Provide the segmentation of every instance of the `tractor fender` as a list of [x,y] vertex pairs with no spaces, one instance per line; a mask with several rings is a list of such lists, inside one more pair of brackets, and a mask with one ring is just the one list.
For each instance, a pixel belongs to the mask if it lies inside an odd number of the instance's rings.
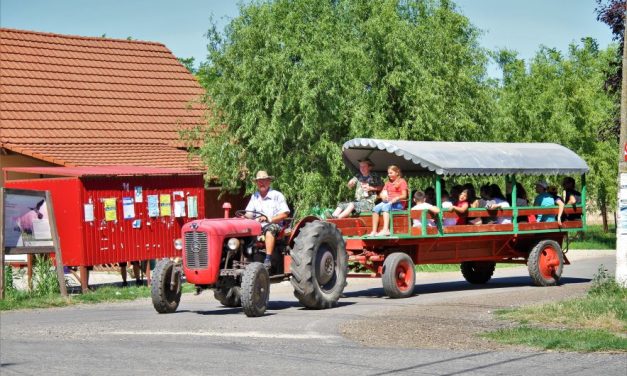
[[289,248],[292,249],[294,245],[294,241],[298,235],[300,231],[306,224],[310,222],[318,221],[321,219],[315,216],[306,216],[300,220],[292,230],[292,231],[289,237],[288,244]]

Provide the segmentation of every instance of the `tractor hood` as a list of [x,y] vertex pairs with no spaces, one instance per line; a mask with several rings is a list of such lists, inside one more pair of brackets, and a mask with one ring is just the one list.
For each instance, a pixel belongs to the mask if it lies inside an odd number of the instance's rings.
[[261,234],[261,224],[257,221],[245,218],[215,218],[211,219],[204,219],[192,221],[185,224],[182,229],[183,232],[194,231],[201,231],[206,233],[211,236],[220,236],[224,237],[229,236],[235,237],[250,236],[257,236]]

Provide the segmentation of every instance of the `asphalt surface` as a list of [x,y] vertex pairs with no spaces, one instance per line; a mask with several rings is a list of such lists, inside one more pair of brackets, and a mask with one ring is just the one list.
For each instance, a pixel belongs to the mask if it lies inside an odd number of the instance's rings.
[[[458,296],[490,294],[496,291],[539,291],[552,288],[532,287],[525,267],[498,269],[488,285],[474,287],[464,282],[460,273],[421,273],[417,279],[417,294],[409,299],[393,300],[384,298],[379,279],[351,279],[338,308],[319,311],[303,309],[294,297],[289,283],[272,285],[268,314],[259,318],[247,318],[240,309],[222,307],[208,291],[198,296],[185,294],[176,314],[160,315],[155,312],[149,299],[120,303],[75,306],[55,309],[15,311],[0,313],[0,375],[163,375],[281,375],[290,374],[313,375],[574,375],[627,375],[627,354],[546,352],[529,350],[503,351],[429,349],[367,346],[343,337],[339,328],[349,321],[371,318],[375,321],[382,312],[392,318],[395,311],[443,301]],[[572,265],[565,266],[563,284],[584,284],[589,282],[601,264],[613,272],[615,257],[612,253],[570,252]]]

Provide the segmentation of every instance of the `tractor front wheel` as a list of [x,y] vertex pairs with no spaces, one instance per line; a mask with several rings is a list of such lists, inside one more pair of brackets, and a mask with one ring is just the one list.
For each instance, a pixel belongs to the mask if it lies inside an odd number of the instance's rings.
[[404,298],[412,296],[415,284],[415,266],[410,256],[401,252],[396,252],[386,256],[383,266],[382,281],[385,294],[391,298]]
[[241,296],[241,304],[245,314],[249,317],[258,317],[263,315],[266,311],[269,298],[270,278],[267,270],[262,263],[254,262],[247,266],[242,277]]
[[153,305],[155,309],[158,313],[171,313],[175,312],[179,304],[181,296],[181,271],[176,266],[174,262],[168,259],[162,259],[157,264],[153,272],[151,287],[151,293]]
[[552,286],[556,285],[561,277],[564,262],[562,250],[559,244],[552,240],[542,240],[531,251],[527,262],[529,273],[534,285],[539,286]]
[[462,274],[467,281],[472,284],[484,284],[488,282],[493,275],[495,268],[495,263],[487,261],[470,261],[466,262],[462,262],[460,267]]
[[291,252],[292,261],[291,266],[292,277],[291,282],[294,288],[294,294],[301,304],[310,309],[325,309],[336,305],[346,285],[346,280],[348,269],[348,259],[342,234],[332,223],[320,221],[315,221],[306,224],[300,231],[294,242],[294,247]]

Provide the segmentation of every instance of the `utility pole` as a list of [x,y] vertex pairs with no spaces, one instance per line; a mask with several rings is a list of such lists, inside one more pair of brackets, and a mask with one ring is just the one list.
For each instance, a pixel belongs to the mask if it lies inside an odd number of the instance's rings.
[[616,253],[616,271],[615,276],[617,283],[624,287],[627,287],[627,142],[627,43],[627,6],[623,10],[624,35],[623,40],[622,71],[621,94],[620,124],[619,153],[620,158],[618,168],[619,175],[618,204],[617,210],[619,221],[617,225],[616,232],[617,240],[616,244],[617,248]]

